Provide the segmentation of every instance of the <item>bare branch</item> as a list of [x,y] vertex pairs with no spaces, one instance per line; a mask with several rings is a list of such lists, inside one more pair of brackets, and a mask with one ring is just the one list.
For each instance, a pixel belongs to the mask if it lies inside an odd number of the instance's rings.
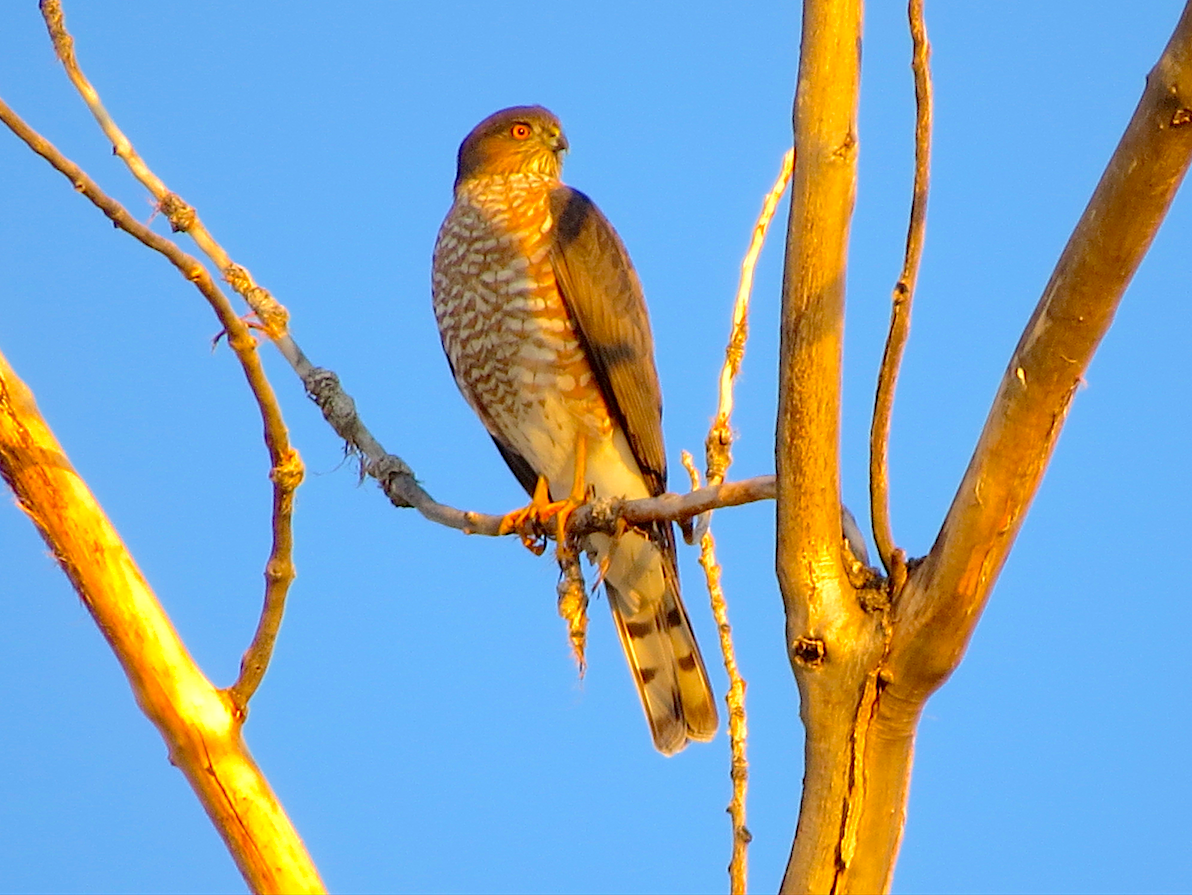
[[848,236],[855,195],[857,146],[856,123],[860,78],[861,0],[805,0],[793,128],[799,161],[794,174],[783,288],[778,424],[776,436],[777,484],[777,572],[786,612],[787,648],[800,693],[800,712],[806,730],[804,784],[796,835],[782,886],[782,892],[878,891],[853,881],[859,867],[879,866],[886,856],[870,854],[859,842],[859,820],[868,795],[868,779],[860,759],[865,754],[872,708],[881,684],[876,671],[886,645],[884,594],[869,595],[850,580],[842,548],[839,461],[841,363]]
[[175,232],[187,232],[236,292],[241,295],[259,319],[266,333],[292,364],[296,348],[288,346],[288,311],[274,299],[268,291],[256,284],[247,270],[234,262],[204,226],[195,209],[170,190],[152,171],[136,151],[130,141],[107,112],[96,90],[83,73],[74,50],[74,40],[65,28],[65,19],[60,0],[41,0],[39,5],[57,55],[72,83],[78,91],[104,133],[112,143],[115,154],[123,160],[135,178],[154,196]]
[[242,717],[268,666],[282,617],[287,593],[295,575],[292,558],[292,526],[293,494],[305,474],[298,452],[291,446],[279,404],[262,367],[256,343],[247,325],[236,315],[227,298],[215,284],[205,266],[170,241],[138,222],[121,204],[104,193],[86,173],[28,125],[0,99],[0,120],[31,148],[71,181],[75,188],[96,205],[118,227],[167,258],[188,281],[192,282],[212,307],[241,366],[262,417],[264,435],[272,466],[270,476],[273,485],[272,550],[266,565],[266,587],[262,614],[254,639],[242,660],[240,679],[228,690]]
[[[115,150],[134,176],[152,193],[175,232],[187,231],[234,289],[243,296],[256,314],[266,334],[275,341],[286,341],[288,314],[267,291],[257,286],[244,268],[234,264],[202,224],[195,210],[169,189],[148,166],[105,108],[97,91],[83,73],[76,56],[73,37],[68,33],[60,0],[41,0],[40,8],[57,55],[69,77]],[[304,474],[298,454],[290,447],[280,408],[263,373],[248,376],[265,422],[265,438],[272,464],[270,478],[273,483],[272,550],[266,565],[266,591],[260,620],[252,642],[242,659],[240,675],[228,691],[243,714],[266,672],[284,613],[286,595],[294,577],[292,558],[292,529],[293,495]],[[227,312],[216,309],[232,344],[235,332],[224,318],[232,311],[222,293],[219,298]],[[250,346],[255,358],[255,342]]]
[[839,407],[845,278],[849,222],[855,196],[856,134],[855,120],[859,80],[857,60],[860,25],[860,0],[812,0],[804,5],[804,33],[795,106],[795,144],[800,160],[794,172],[783,284],[777,441],[779,579],[792,628],[806,628],[806,608],[799,597],[844,579],[840,550]]
[[913,572],[896,612],[898,630],[889,659],[901,688],[926,695],[939,685],[958,663],[1038,487],[1085,369],[1109,326],[1123,294],[1160,225],[1192,159],[1192,1],[1186,7],[1159,61],[1148,75],[1146,87],[1131,120],[1066,247],[1011,358],[973,456],[930,554]]
[[[733,832],[733,845],[729,868],[731,893],[744,895],[747,888],[747,851],[751,836],[745,824],[748,777],[745,684],[738,670],[721,580],[721,570],[715,556],[714,541],[710,529],[710,514],[706,514],[696,528],[700,535],[701,560],[714,616],[717,621],[723,658],[731,686],[725,700],[728,708],[733,794],[729,809]],[[719,380],[718,410],[705,441],[708,485],[715,486],[722,484],[731,463],[733,388],[743,358],[748,332],[748,313],[755,267],[774,213],[790,179],[794,161],[794,150],[789,150],[784,156],[778,178],[765,198],[742,264],[739,285],[734,304],[731,331]],[[693,492],[701,488],[700,478],[690,454],[684,450],[681,461],[689,474]],[[684,526],[684,534],[690,544],[689,528]]]
[[125,670],[139,706],[156,726],[168,747],[171,760],[187,777],[250,887],[257,892],[322,892],[324,887],[302,842],[241,739],[241,713],[225,693],[215,689],[194,664],[132,557],[38,412],[33,396],[0,355],[0,472],[52,551]]
[[[704,571],[714,617],[717,623],[720,644],[730,685],[725,698],[729,714],[732,796],[728,809],[732,826],[732,853],[729,866],[731,895],[746,895],[748,875],[748,848],[752,835],[746,825],[746,802],[748,782],[747,740],[748,736],[745,703],[746,684],[739,671],[721,580],[721,568],[715,555],[715,542],[710,529],[705,529],[700,538],[700,564]],[[699,473],[689,452],[683,451],[681,456],[683,465],[689,475],[693,491],[699,490],[701,486]]]
[[855,774],[865,784],[855,821],[856,859],[836,891],[872,892],[888,887],[902,833],[916,725],[927,698],[957,666],[1049,460],[1072,397],[1132,275],[1149,246],[1192,159],[1192,6],[1189,2],[1149,81],[1132,119],[1065,250],[1012,357],[968,469],[929,557],[911,569],[906,586],[884,615],[888,616],[886,653],[867,680],[862,701],[865,723],[858,726]]
[[932,120],[932,85],[929,65],[930,47],[926,33],[922,0],[908,0],[908,15],[913,46],[912,61],[916,101],[915,158],[914,186],[902,273],[893,291],[890,327],[880,369],[870,436],[870,502],[872,527],[879,555],[891,581],[905,581],[905,554],[896,548],[889,516],[888,447],[892,408],[899,370],[909,331],[913,299],[923,248],[929,187]]
[[742,262],[739,285],[734,304],[731,331],[719,380],[718,410],[706,440],[706,475],[709,486],[723,482],[731,461],[731,446],[733,438],[730,422],[734,404],[733,387],[743,359],[748,332],[748,313],[755,267],[774,213],[790,179],[794,163],[794,150],[789,150],[784,155],[779,175],[763,202],[763,207],[755,224],[749,247]]

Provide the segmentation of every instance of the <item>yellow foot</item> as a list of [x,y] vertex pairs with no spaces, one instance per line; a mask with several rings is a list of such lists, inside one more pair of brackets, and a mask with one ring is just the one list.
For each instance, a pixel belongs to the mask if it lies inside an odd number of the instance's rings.
[[545,551],[546,536],[544,528],[546,522],[564,510],[569,501],[550,502],[549,487],[546,479],[540,475],[529,505],[511,512],[504,517],[499,527],[499,534],[517,533],[525,546],[537,555],[541,555]]
[[577,439],[575,448],[573,485],[569,496],[564,500],[558,502],[558,507],[555,511],[556,518],[556,558],[561,562],[565,559],[567,540],[567,525],[572,514],[587,501],[588,496],[585,482],[587,442],[585,435],[581,434]]
[[530,504],[505,516],[499,527],[499,534],[517,533],[525,546],[537,555],[544,553],[546,541],[545,523],[556,517],[557,555],[562,558],[567,537],[566,527],[571,515],[588,500],[585,482],[586,454],[586,436],[581,434],[577,439],[575,447],[573,486],[567,498],[557,501],[550,501],[549,484],[544,476],[539,475]]

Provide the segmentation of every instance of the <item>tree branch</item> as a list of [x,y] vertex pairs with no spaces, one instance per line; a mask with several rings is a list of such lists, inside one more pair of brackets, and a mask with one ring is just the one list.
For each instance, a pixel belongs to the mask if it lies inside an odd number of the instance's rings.
[[908,336],[913,299],[923,248],[929,187],[932,119],[932,85],[929,65],[930,45],[927,39],[922,0],[908,0],[908,15],[913,46],[912,61],[916,101],[915,158],[914,186],[902,272],[893,292],[890,326],[880,369],[870,436],[870,502],[872,526],[878,553],[896,593],[905,582],[905,554],[897,549],[891,527],[889,509],[888,448],[892,408],[899,370]]
[[705,445],[707,482],[711,486],[722,482],[732,461],[731,450],[733,435],[730,423],[734,404],[733,388],[743,358],[748,332],[748,314],[755,268],[774,213],[791,177],[794,164],[794,150],[789,150],[784,155],[778,177],[763,202],[763,206],[754,227],[750,243],[742,263],[739,285],[734,304],[731,331],[719,380],[717,414],[708,434]]
[[305,473],[298,452],[291,446],[279,404],[263,370],[256,344],[247,325],[238,317],[203,265],[172,242],[139,223],[121,204],[104,193],[90,177],[0,100],[0,120],[33,150],[67,178],[118,227],[167,258],[188,281],[192,282],[212,307],[241,366],[262,417],[264,436],[272,465],[270,477],[273,486],[272,547],[265,571],[266,587],[261,617],[253,641],[243,658],[239,678],[228,691],[242,719],[249,700],[258,687],[268,665],[284,611],[288,589],[295,576],[292,559],[293,540],[292,533],[293,496]]
[[67,31],[60,0],[40,0],[39,5],[57,55],[71,81],[95,118],[101,129],[111,142],[115,153],[126,165],[135,178],[152,194],[175,232],[186,232],[212,262],[225,280],[242,297],[257,316],[266,334],[293,364],[298,349],[290,343],[288,332],[288,311],[265,289],[256,284],[247,269],[235,263],[205,227],[195,209],[170,190],[137,153],[131,142],[107,112],[96,90],[81,70],[74,49],[74,40]]
[[777,572],[786,611],[787,646],[800,693],[800,710],[806,731],[804,787],[796,836],[782,886],[782,892],[836,891],[839,877],[852,863],[856,849],[856,805],[863,801],[865,779],[856,774],[856,758],[864,747],[877,663],[884,649],[883,613],[866,611],[848,574],[840,537],[839,426],[843,322],[848,235],[855,194],[861,24],[861,0],[806,0],[803,7],[802,37],[793,131],[799,159],[793,182],[783,290],[777,443]]
[[889,611],[889,647],[862,702],[868,706],[863,743],[857,753],[856,776],[864,781],[865,798],[858,806],[855,826],[858,861],[841,877],[839,891],[875,892],[888,887],[902,832],[916,726],[927,698],[957,666],[1045,470],[1073,396],[1131,278],[1151,242],[1192,159],[1192,6],[1189,2],[1146,88],[1132,119],[1065,250],[1010,361],[974,455],[929,556],[911,570],[906,586]]
[[0,355],[0,472],[66,573],[126,673],[139,706],[156,726],[168,746],[171,762],[184,772],[249,885],[256,892],[322,892],[324,886],[299,837],[241,739],[241,713],[228,696],[211,685],[195,665],[125,546],[38,412],[33,396]]
[[1124,292],[1151,243],[1187,171],[1192,154],[1192,5],[1189,1],[1161,58],[1148,76],[1146,87],[1128,126],[1073,233],[1010,360],[972,459],[930,553],[915,571],[896,613],[898,631],[890,659],[903,685],[926,693],[937,687],[956,666],[1039,485],[1084,372],[1110,324]]
[[[746,825],[746,799],[748,783],[747,726],[745,703],[746,684],[739,671],[721,580],[721,568],[716,558],[709,514],[703,517],[704,523],[695,527],[699,532],[700,558],[714,616],[717,622],[720,644],[729,681],[726,703],[729,713],[729,730],[733,795],[728,808],[733,830],[732,854],[729,866],[731,895],[746,895],[748,874],[748,846],[752,838]],[[756,264],[776,208],[789,182],[794,162],[794,150],[789,150],[784,156],[778,177],[764,200],[741,269],[741,275],[734,304],[731,331],[719,380],[718,410],[705,441],[705,450],[708,485],[717,486],[723,482],[732,461],[731,448],[733,437],[731,418],[734,402],[734,386],[744,354],[748,333],[748,313]],[[701,488],[699,473],[690,454],[684,450],[681,460],[689,475],[693,492]]]

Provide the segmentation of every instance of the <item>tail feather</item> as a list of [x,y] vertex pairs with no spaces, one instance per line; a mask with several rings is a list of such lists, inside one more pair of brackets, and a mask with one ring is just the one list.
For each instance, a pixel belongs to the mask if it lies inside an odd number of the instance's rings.
[[605,582],[614,621],[649,724],[656,748],[668,756],[682,750],[689,740],[706,741],[713,738],[719,721],[706,669],[679,593],[673,555],[666,555],[656,544],[636,533],[626,533],[613,543],[597,544],[597,554],[610,553]]

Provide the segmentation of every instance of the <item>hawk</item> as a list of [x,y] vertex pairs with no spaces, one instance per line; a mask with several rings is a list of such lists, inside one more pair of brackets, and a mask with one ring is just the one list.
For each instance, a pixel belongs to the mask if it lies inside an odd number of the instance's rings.
[[[542,106],[527,106],[502,109],[479,123],[460,145],[453,203],[438,234],[433,257],[433,306],[445,352],[460,391],[489,433],[506,463],[533,499],[529,507],[506,518],[510,526],[559,514],[560,531],[568,513],[588,495],[644,499],[664,492],[667,473],[661,426],[661,397],[646,306],[638,277],[614,228],[586,195],[560,182],[561,158],[569,146],[557,118]],[[610,608],[657,750],[670,756],[691,740],[710,741],[718,727],[717,714],[706,671],[680,593],[672,524],[657,522],[644,531],[588,535],[584,547],[602,569]]]

